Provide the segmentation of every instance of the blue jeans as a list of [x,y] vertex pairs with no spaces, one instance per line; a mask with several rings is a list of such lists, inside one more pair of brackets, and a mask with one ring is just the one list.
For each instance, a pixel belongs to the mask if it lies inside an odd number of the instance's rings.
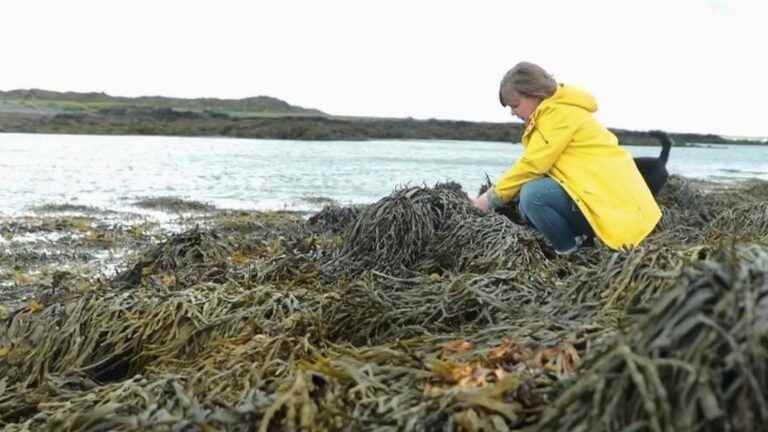
[[556,252],[560,254],[568,254],[576,250],[581,244],[583,238],[594,236],[593,230],[571,198],[559,184],[551,178],[546,176],[528,182],[523,185],[520,194],[519,210],[521,215],[552,244]]

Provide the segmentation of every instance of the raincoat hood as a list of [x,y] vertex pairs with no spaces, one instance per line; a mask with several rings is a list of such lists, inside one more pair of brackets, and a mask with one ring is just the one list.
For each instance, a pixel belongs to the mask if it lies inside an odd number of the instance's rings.
[[540,103],[544,105],[551,105],[558,104],[575,106],[586,110],[592,113],[596,112],[598,108],[595,98],[587,92],[578,88],[568,85],[560,84],[554,94]]

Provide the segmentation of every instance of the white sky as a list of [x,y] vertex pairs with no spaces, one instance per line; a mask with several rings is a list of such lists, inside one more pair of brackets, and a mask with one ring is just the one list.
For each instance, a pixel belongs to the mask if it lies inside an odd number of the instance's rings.
[[597,98],[600,108],[599,117],[607,126],[640,130],[659,128],[671,131],[768,137],[768,114],[763,107],[767,98],[768,0],[520,1],[389,0],[385,1],[287,0],[264,1],[86,0],[1,0],[0,89],[37,88],[65,91],[101,91],[120,96],[161,95],[165,96],[238,98],[260,95],[274,96],[301,106],[317,108],[331,114],[511,122],[510,114],[497,103],[498,82],[515,62],[525,60],[540,64],[560,81],[586,88]]

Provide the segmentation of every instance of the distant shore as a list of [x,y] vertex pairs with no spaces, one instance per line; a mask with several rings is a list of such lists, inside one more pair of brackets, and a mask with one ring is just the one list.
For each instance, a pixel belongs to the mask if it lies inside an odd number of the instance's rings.
[[[522,123],[507,123],[382,118],[334,116],[315,109],[294,106],[275,98],[264,96],[235,100],[207,99],[184,99],[160,97],[127,98],[110,96],[102,93],[64,93],[33,89],[0,92],[0,132],[21,133],[192,136],[206,136],[267,139],[312,140],[424,139],[511,142],[520,142]],[[735,139],[712,134],[670,133],[679,146],[694,145],[768,145],[765,141],[750,139]],[[657,140],[645,132],[611,128],[623,145],[646,146],[659,146]]]
[[[0,113],[0,132],[19,133],[122,135],[201,136],[267,139],[308,140],[426,139],[475,141],[520,142],[522,129],[521,124],[436,120],[394,119],[345,119],[329,117],[289,116],[249,118],[226,117],[204,113],[184,113],[162,110],[152,110],[140,114],[122,115],[91,114],[87,113],[46,115],[26,113]],[[766,142],[728,139],[715,135],[695,134],[670,134],[679,146],[707,147],[711,145],[768,145]],[[621,145],[646,146],[659,146],[658,142],[645,132],[611,129],[618,137]]]

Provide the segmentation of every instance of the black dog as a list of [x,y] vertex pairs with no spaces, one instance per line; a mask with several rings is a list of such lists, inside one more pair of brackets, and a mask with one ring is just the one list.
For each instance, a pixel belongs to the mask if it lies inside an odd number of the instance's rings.
[[673,144],[672,140],[665,132],[656,130],[648,133],[662,143],[662,150],[658,158],[650,157],[638,157],[634,158],[637,167],[653,195],[657,196],[660,191],[666,183],[669,176],[666,166],[669,156],[670,150]]

